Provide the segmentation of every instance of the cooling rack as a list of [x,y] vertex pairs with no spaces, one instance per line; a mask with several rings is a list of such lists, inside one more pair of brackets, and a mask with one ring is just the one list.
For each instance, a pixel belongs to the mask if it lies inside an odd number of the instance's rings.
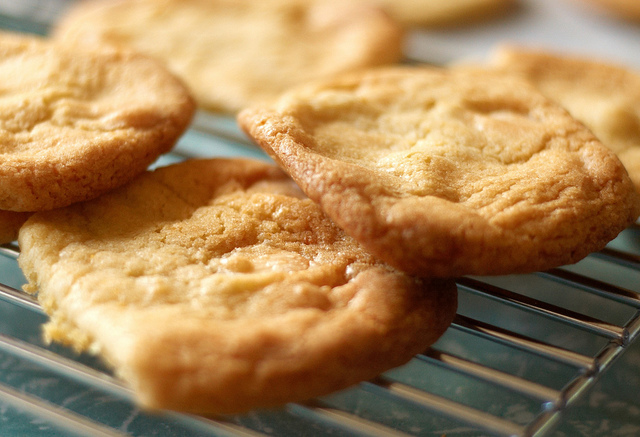
[[[262,436],[266,435],[343,436],[403,436],[407,435],[452,436],[640,435],[640,426],[640,333],[640,226],[633,225],[601,251],[574,265],[528,275],[458,278],[459,310],[455,322],[434,346],[401,367],[349,389],[307,402],[242,415],[208,418],[169,412],[144,412],[136,407],[129,389],[95,358],[41,342],[41,326],[47,319],[34,298],[20,290],[25,281],[16,261],[20,249],[14,243],[0,247],[0,436]],[[174,150],[154,164],[160,166],[192,157],[239,156],[269,159],[249,143],[232,119],[201,112]],[[69,1],[36,1],[14,2],[0,0],[0,28],[44,34]],[[407,50],[415,60],[433,36],[416,35]]]
[[[59,347],[45,345],[40,340],[39,327],[46,318],[34,298],[18,290],[22,279],[15,261],[19,249],[14,245],[2,246],[3,280],[0,289],[0,411],[1,423],[21,435],[95,435],[235,435],[244,436],[267,435],[440,435],[455,430],[455,435],[546,436],[628,349],[640,332],[640,294],[629,288],[606,281],[593,274],[596,270],[619,271],[620,279],[629,280],[639,272],[638,253],[627,252],[615,247],[639,236],[636,226],[624,232],[612,246],[575,266],[524,276],[458,279],[460,310],[455,322],[435,346],[414,358],[410,363],[351,389],[309,402],[288,405],[280,410],[256,412],[246,415],[209,419],[174,413],[155,414],[139,411],[132,402],[131,393],[98,362]],[[183,159],[178,154],[168,159]],[[628,388],[637,393],[637,386]]]

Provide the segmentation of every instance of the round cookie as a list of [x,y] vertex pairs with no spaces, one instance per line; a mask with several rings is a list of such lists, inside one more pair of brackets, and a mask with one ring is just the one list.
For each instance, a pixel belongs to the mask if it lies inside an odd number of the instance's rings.
[[247,0],[127,0],[114,1],[94,0],[79,3],[59,23],[54,33],[57,38],[87,42],[96,41],[131,47],[162,59],[188,83],[201,107],[214,111],[234,113],[243,107],[261,100],[269,100],[291,86],[313,79],[369,66],[396,62],[402,58],[403,34],[401,28],[380,9],[367,2],[278,0],[261,1]]
[[466,274],[501,274],[536,271],[576,261],[605,245],[638,216],[640,205],[632,184],[619,160],[584,127],[563,109],[544,97],[531,85],[516,76],[473,68],[445,69],[409,66],[374,70],[353,74],[292,90],[273,105],[250,108],[238,114],[239,122],[251,137],[283,167],[301,187],[343,229],[380,258],[399,269],[418,275],[454,276]]
[[587,58],[557,54],[544,51],[512,46],[503,46],[495,50],[491,60],[491,65],[498,69],[519,74],[531,82],[544,94],[553,99],[564,107],[576,118],[582,122],[609,148],[616,154],[626,168],[637,189],[640,190],[640,73],[625,67]]
[[480,21],[500,14],[514,6],[514,0],[449,0],[445,1],[439,0],[374,0],[379,4],[387,9],[392,16],[405,26],[414,27],[424,26],[429,27],[436,27],[462,25]]
[[403,363],[424,350],[444,332],[455,315],[457,294],[454,281],[411,278],[377,261],[339,228],[278,168],[260,161],[238,160],[192,160],[146,173],[126,186],[88,202],[33,215],[21,229],[19,263],[44,309],[52,316],[46,327],[48,338],[101,354],[134,390],[143,407],[166,408],[208,414],[229,413],[305,399],[340,389]]
[[155,60],[134,53],[95,47],[91,49],[60,45],[35,37],[4,33],[0,37],[0,82],[2,86],[0,105],[0,209],[20,212],[52,209],[95,197],[126,182],[145,170],[159,155],[170,150],[190,121],[195,109],[194,103],[184,85]]

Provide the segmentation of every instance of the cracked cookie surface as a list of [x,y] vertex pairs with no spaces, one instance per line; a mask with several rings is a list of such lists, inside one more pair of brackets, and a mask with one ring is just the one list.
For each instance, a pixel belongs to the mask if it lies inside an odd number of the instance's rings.
[[289,92],[273,105],[249,108],[239,114],[239,123],[292,177],[309,197],[316,201],[335,222],[377,256],[397,268],[414,274],[444,276],[530,272],[576,261],[602,247],[637,217],[640,205],[631,181],[618,159],[581,124],[520,77],[475,68],[441,69],[425,67],[399,67],[367,71],[309,85]]
[[144,174],[126,186],[97,199],[58,210],[34,214],[21,229],[19,263],[44,309],[52,316],[46,327],[48,338],[101,354],[134,389],[143,406],[206,413],[229,413],[305,399],[338,390],[408,361],[415,354],[423,351],[445,331],[455,314],[457,296],[454,282],[411,278],[376,260],[338,227],[277,167],[262,162],[239,160],[193,160]]
[[169,150],[190,122],[194,109],[194,104],[187,89],[159,63],[141,55],[110,49],[85,49],[60,45],[35,37],[3,33],[0,37],[0,126],[0,209],[12,211],[35,211],[55,208],[91,198],[120,185],[142,172],[161,154]]

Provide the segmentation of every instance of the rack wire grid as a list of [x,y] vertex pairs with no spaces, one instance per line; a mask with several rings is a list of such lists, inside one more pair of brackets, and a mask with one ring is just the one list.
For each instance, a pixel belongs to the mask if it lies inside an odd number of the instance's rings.
[[[634,343],[640,331],[640,227],[634,224],[603,250],[574,265],[533,274],[495,277],[464,277],[458,279],[459,311],[454,323],[434,346],[401,367],[349,389],[307,402],[286,405],[279,409],[256,411],[242,415],[208,418],[172,412],[148,412],[139,410],[129,389],[94,357],[78,354],[61,346],[43,344],[40,329],[47,318],[34,298],[20,290],[25,281],[16,261],[20,251],[15,243],[0,247],[0,435],[191,436],[333,435],[338,436],[366,435],[379,436],[426,435],[486,436],[598,435],[614,430],[619,435],[640,433],[640,371],[640,342]],[[162,157],[155,166],[164,165],[190,157],[239,156],[269,159],[249,143],[232,119],[200,112],[173,152]],[[0,15],[0,26],[12,30],[46,34],[49,24],[68,3],[29,1],[10,15]],[[48,4],[46,15],[38,6]]]

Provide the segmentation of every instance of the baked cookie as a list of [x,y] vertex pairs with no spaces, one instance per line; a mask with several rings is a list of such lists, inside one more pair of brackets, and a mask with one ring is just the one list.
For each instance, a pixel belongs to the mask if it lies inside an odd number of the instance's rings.
[[446,330],[456,310],[456,291],[454,282],[411,278],[377,261],[330,221],[315,203],[303,196],[295,184],[276,167],[261,161],[235,160],[191,160],[145,174],[128,185],[92,201],[33,215],[20,231],[20,265],[44,309],[52,316],[45,328],[48,338],[101,354],[133,388],[143,406],[213,414],[235,412],[309,398],[349,386],[409,360],[415,354],[423,351]]
[[35,37],[14,34],[0,33],[0,82],[3,88],[0,109],[0,209],[12,211],[33,211],[51,209],[88,199],[121,185],[143,171],[161,154],[170,150],[190,121],[196,106],[184,85],[156,61],[134,53],[95,47],[90,49],[60,45]]
[[25,221],[29,218],[32,213],[26,212],[17,212],[0,210],[0,244],[3,244],[11,242],[17,239],[19,229]]
[[274,105],[249,108],[238,115],[239,122],[249,135],[286,170],[299,185],[343,229],[379,257],[399,269],[418,275],[453,276],[467,274],[500,274],[535,271],[577,261],[607,243],[638,216],[640,204],[632,184],[619,160],[586,129],[563,109],[541,95],[533,86],[516,76],[474,68],[444,69],[410,66],[370,70],[291,90]]
[[546,95],[565,107],[576,118],[582,122],[608,147],[617,155],[626,168],[637,189],[640,189],[640,74],[625,67],[590,59],[553,53],[545,51],[512,46],[500,46],[494,53],[490,62],[493,67],[522,75]]
[[89,42],[96,41],[132,47],[162,59],[187,82],[202,107],[214,111],[232,113],[249,104],[271,99],[292,85],[340,72],[399,61],[402,55],[403,37],[402,29],[381,10],[368,2],[279,0],[260,1],[250,0],[94,0],[80,3],[61,20],[54,33],[58,38]]
[[405,26],[414,27],[420,26],[435,27],[461,25],[481,21],[490,17],[499,15],[514,6],[515,0],[449,0],[445,1],[439,0],[374,0],[386,8],[393,17]]

